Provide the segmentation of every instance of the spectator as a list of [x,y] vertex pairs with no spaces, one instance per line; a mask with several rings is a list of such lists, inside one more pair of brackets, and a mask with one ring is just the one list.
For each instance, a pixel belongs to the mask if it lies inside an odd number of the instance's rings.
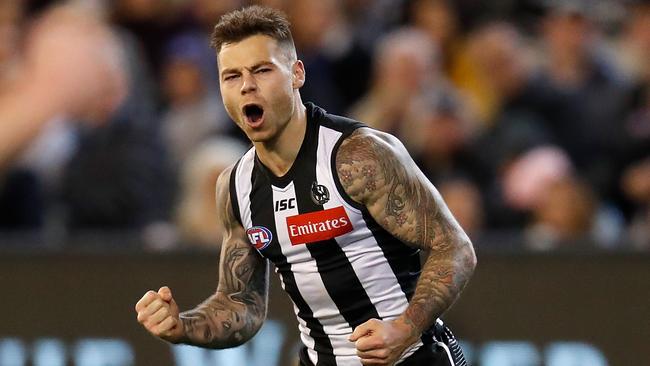
[[544,191],[536,203],[532,213],[532,220],[525,231],[526,246],[530,249],[537,250],[550,250],[570,246],[574,248],[581,245],[592,246],[599,239],[593,236],[596,214],[597,202],[589,186],[569,176],[554,181],[544,187]]
[[192,245],[219,250],[223,230],[217,217],[217,212],[215,202],[215,191],[216,179],[224,169],[235,162],[246,150],[245,145],[238,141],[225,138],[214,138],[205,141],[197,146],[191,153],[184,165],[182,171],[181,191],[175,213],[175,221],[179,230],[181,242],[186,245]]
[[650,158],[632,165],[628,168],[622,178],[622,188],[627,197],[635,204],[636,208],[630,228],[630,238],[634,246],[645,249],[650,248]]
[[495,103],[492,119],[474,142],[475,155],[484,171],[489,173],[489,177],[482,182],[490,226],[504,228],[522,227],[525,221],[519,209],[508,204],[504,196],[499,175],[509,164],[521,154],[537,146],[548,143],[553,140],[553,136],[547,125],[551,119],[560,118],[563,110],[555,100],[555,95],[543,80],[534,76],[532,66],[526,57],[526,51],[520,33],[508,23],[490,23],[477,30],[470,40],[473,59],[477,61],[476,68],[482,76],[482,81],[491,93]]
[[553,1],[541,23],[541,35],[544,59],[543,74],[571,104],[573,109],[573,117],[569,120],[551,120],[551,125],[558,142],[569,154],[579,173],[596,192],[610,201],[616,186],[615,170],[617,151],[623,140],[620,123],[625,117],[625,110],[629,93],[629,87],[611,61],[607,59],[602,51],[601,32],[591,17],[590,8],[584,2],[574,1],[563,2]]
[[426,35],[419,31],[408,28],[393,31],[381,39],[375,52],[373,70],[373,79],[370,89],[352,109],[351,113],[352,117],[363,121],[378,129],[400,135],[403,128],[408,129],[412,124],[411,120],[415,117],[417,107],[425,102],[427,92],[436,88],[436,82],[440,81],[440,76],[436,61],[436,48]]
[[482,198],[479,187],[471,181],[463,178],[449,178],[441,182],[437,185],[450,210],[461,226],[466,232],[470,238],[474,241],[479,239],[484,228],[484,212]]
[[40,132],[42,125],[56,115],[64,114],[84,116],[89,120],[95,120],[115,109],[124,97],[125,80],[119,47],[109,29],[97,17],[78,7],[70,6],[62,6],[49,10],[32,28],[25,45],[25,57],[15,83],[11,85],[11,91],[0,94],[0,109],[4,121],[0,136],[0,166],[5,165],[12,156]]
[[566,153],[557,147],[544,146],[530,150],[512,162],[506,169],[501,177],[506,204],[525,214],[526,220],[524,235],[527,247],[536,250],[551,250],[570,244],[574,247],[586,243],[592,248],[598,246],[607,247],[621,235],[620,223],[601,203],[590,187],[575,176],[575,170]]
[[286,9],[292,23],[294,38],[299,57],[305,65],[306,70],[312,70],[308,82],[300,89],[306,100],[314,101],[332,113],[341,112],[346,109],[366,91],[369,74],[370,59],[366,50],[352,32],[351,26],[343,11],[341,2],[337,0],[286,0]]
[[126,88],[126,80],[121,48],[115,36],[97,14],[79,5],[64,5],[47,10],[29,30],[29,34],[25,36],[24,55],[19,55],[17,42],[21,28],[22,2],[6,1],[0,7],[0,35],[6,39],[0,47],[0,114],[3,118],[0,133],[0,168],[3,172],[0,193],[0,225],[5,229],[37,229],[43,224],[48,196],[52,194],[50,185],[57,180],[73,148],[72,126],[63,123],[64,117],[77,117],[93,125],[102,123],[123,100]]
[[[163,85],[168,107],[162,118],[162,132],[164,141],[170,152],[173,164],[177,167],[182,164],[190,152],[203,141],[212,135],[225,132],[231,125],[221,102],[221,97],[215,89],[216,81],[209,77],[206,69],[214,67],[207,65],[206,57],[213,58],[207,44],[203,42],[203,36],[192,34],[185,34],[176,37],[169,44],[163,71]],[[207,51],[210,56],[205,56]]]

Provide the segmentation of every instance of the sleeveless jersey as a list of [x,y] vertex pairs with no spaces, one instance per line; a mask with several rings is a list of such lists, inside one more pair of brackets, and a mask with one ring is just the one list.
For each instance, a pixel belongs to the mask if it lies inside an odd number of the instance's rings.
[[[251,244],[264,257],[273,262],[283,287],[293,302],[301,336],[311,363],[317,366],[361,366],[354,343],[347,340],[354,328],[372,318],[392,320],[404,312],[413,293],[420,270],[419,251],[405,245],[386,231],[375,221],[364,207],[351,199],[343,190],[335,169],[335,155],[342,141],[357,128],[365,126],[359,122],[329,114],[311,103],[307,103],[307,125],[304,140],[295,161],[289,171],[283,177],[277,177],[259,161],[253,147],[236,164],[230,176],[230,194],[235,215],[245,229]],[[423,345],[419,341],[404,354],[402,360]]]

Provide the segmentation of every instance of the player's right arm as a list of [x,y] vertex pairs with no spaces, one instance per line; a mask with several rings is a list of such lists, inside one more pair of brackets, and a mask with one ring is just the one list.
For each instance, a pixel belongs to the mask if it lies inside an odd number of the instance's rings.
[[217,184],[217,206],[224,230],[219,269],[219,283],[215,293],[194,309],[180,313],[169,289],[163,286],[157,293],[149,290],[137,304],[138,321],[152,334],[172,343],[182,343],[211,348],[225,348],[234,347],[244,343],[254,336],[261,326],[266,316],[268,295],[268,263],[249,243],[244,229],[234,216],[229,193],[229,179],[231,167],[220,175]]

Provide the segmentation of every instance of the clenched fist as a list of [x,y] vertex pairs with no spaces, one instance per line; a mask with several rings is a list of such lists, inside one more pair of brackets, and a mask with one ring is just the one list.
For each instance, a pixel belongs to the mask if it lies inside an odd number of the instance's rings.
[[164,340],[174,343],[180,342],[184,336],[184,330],[179,318],[179,308],[172,296],[171,290],[165,286],[159,289],[158,292],[148,291],[137,303],[135,307],[137,314],[137,320],[152,334]]
[[412,327],[404,322],[401,318],[389,321],[384,321],[376,319],[371,319],[355,328],[349,340],[356,343],[357,354],[360,358],[363,366],[391,366],[395,364],[407,348],[419,340],[419,335],[415,334]]

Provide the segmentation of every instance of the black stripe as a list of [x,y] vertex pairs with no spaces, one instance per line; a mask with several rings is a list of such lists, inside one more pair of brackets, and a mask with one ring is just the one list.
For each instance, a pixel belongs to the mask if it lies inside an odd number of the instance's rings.
[[285,290],[298,308],[298,316],[304,320],[310,331],[309,335],[315,340],[315,349],[318,353],[318,361],[317,366],[337,366],[333,352],[333,347],[329,338],[325,333],[322,325],[314,316],[312,311],[300,293],[290,266],[281,250],[278,240],[273,207],[273,194],[271,185],[267,175],[260,172],[256,163],[251,174],[251,183],[250,204],[252,224],[256,226],[263,226],[270,230],[274,235],[271,243],[266,249],[262,250],[262,254],[271,260],[275,265],[283,281]]
[[[380,319],[378,312],[370,300],[346,255],[335,239],[321,241],[305,244],[316,262],[320,274],[327,291],[345,320],[354,328],[371,318]],[[311,184],[316,181],[316,176],[318,140],[318,127],[311,136],[307,136],[310,148],[299,162],[301,174],[295,176],[295,186],[298,209],[301,214],[323,210],[323,206],[315,203],[311,197]]]
[[362,209],[362,216],[369,230],[370,230],[378,245],[381,249],[394,274],[398,281],[399,285],[409,301],[413,295],[421,270],[421,266],[419,253],[419,249],[412,248],[404,244],[379,225],[365,208]]
[[229,191],[231,203],[232,210],[235,217],[239,223],[243,228],[242,220],[240,215],[239,204],[237,197],[236,184],[236,172],[241,161],[241,157],[237,162],[232,169],[229,180]]
[[[336,161],[336,155],[341,145],[347,137],[360,127],[368,127],[357,121],[338,118],[341,121],[334,121],[332,128],[339,128],[346,127],[333,149],[330,161],[333,179],[337,189],[340,195],[347,203],[361,211],[364,220],[368,228],[372,233],[375,239],[382,251],[408,300],[412,298],[421,269],[418,249],[411,248],[405,245],[381,227],[374,219],[363,205],[353,200],[346,192],[341,183],[337,172]],[[322,121],[330,121],[322,117]]]
[[306,103],[307,111],[307,115],[313,120],[317,120],[319,125],[344,133],[349,133],[360,127],[367,127],[367,125],[363,123],[346,117],[330,114],[323,109],[311,103]]

